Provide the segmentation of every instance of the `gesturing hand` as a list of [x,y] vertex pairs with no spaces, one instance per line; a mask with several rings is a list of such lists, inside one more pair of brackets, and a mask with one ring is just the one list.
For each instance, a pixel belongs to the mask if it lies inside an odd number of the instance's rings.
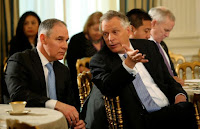
[[145,63],[149,61],[146,59],[145,58],[145,53],[143,56],[142,53],[137,53],[140,51],[138,50],[133,50],[128,47],[129,46],[123,45],[122,47],[124,48],[127,54],[127,58],[125,59],[125,63],[128,67],[133,68],[134,67],[136,63],[140,62]]

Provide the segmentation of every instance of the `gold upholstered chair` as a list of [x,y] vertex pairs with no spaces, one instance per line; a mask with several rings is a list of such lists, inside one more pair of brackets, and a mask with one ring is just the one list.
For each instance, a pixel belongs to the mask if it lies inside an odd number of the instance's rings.
[[77,76],[80,72],[81,73],[84,71],[89,71],[89,68],[88,68],[90,60],[91,60],[91,57],[83,57],[85,58],[78,59],[76,63]]
[[109,129],[123,129],[123,125],[122,112],[120,105],[120,100],[119,96],[113,98],[111,97],[104,96],[105,106],[107,117],[107,118],[109,125]]
[[5,57],[4,56],[3,64],[4,68],[3,66],[3,70],[5,73],[7,66],[7,59],[9,58]]
[[89,95],[92,88],[93,84],[91,80],[92,75],[91,75],[90,71],[83,71],[83,72],[78,74],[77,79],[78,86],[80,99],[81,107],[82,109],[85,100],[88,96]]
[[180,64],[177,65],[176,70],[176,71],[178,75],[178,77],[182,78],[183,80],[188,79],[199,79],[200,77],[200,62],[196,61],[192,62],[187,62]]
[[184,56],[180,54],[175,54],[171,52],[169,52],[170,57],[174,65],[174,66],[176,70],[176,66],[179,64],[186,62]]

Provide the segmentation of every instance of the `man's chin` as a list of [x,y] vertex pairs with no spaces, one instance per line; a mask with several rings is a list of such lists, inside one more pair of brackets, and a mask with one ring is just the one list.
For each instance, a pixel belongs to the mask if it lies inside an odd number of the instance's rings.
[[118,53],[121,52],[117,49],[109,49],[114,53]]
[[58,60],[62,60],[64,57],[65,56],[60,56],[56,59]]

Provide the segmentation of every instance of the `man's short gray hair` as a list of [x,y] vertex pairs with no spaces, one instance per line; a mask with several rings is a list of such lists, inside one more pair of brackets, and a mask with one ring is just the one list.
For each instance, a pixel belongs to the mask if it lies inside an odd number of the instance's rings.
[[130,23],[126,15],[120,12],[114,11],[115,10],[110,10],[106,12],[100,19],[100,23],[99,30],[102,31],[101,27],[102,21],[107,20],[107,21],[113,19],[111,18],[118,17],[119,18],[123,27],[125,28],[131,25],[130,24]]
[[51,19],[48,19],[42,22],[39,27],[38,32],[38,38],[42,32],[43,33],[49,37],[51,30],[56,24],[61,23],[67,27],[66,23],[58,19],[53,19],[55,18]]
[[149,13],[149,14],[152,18],[152,20],[157,20],[155,21],[161,22],[165,21],[167,17],[172,21],[175,21],[175,17],[173,13],[168,9],[164,7],[160,7],[162,6],[159,7],[151,8],[148,13]]

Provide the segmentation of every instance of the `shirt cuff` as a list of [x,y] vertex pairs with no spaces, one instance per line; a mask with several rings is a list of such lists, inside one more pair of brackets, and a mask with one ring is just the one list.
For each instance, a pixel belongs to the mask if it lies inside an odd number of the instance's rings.
[[133,69],[129,68],[125,63],[125,61],[123,61],[122,64],[123,66],[130,74],[135,75],[138,73]]
[[177,96],[180,95],[184,95],[187,101],[187,98],[185,94],[181,93],[180,93],[176,95],[175,98],[175,100]]
[[54,109],[57,102],[57,100],[51,100],[53,99],[46,101],[45,106],[47,108]]

